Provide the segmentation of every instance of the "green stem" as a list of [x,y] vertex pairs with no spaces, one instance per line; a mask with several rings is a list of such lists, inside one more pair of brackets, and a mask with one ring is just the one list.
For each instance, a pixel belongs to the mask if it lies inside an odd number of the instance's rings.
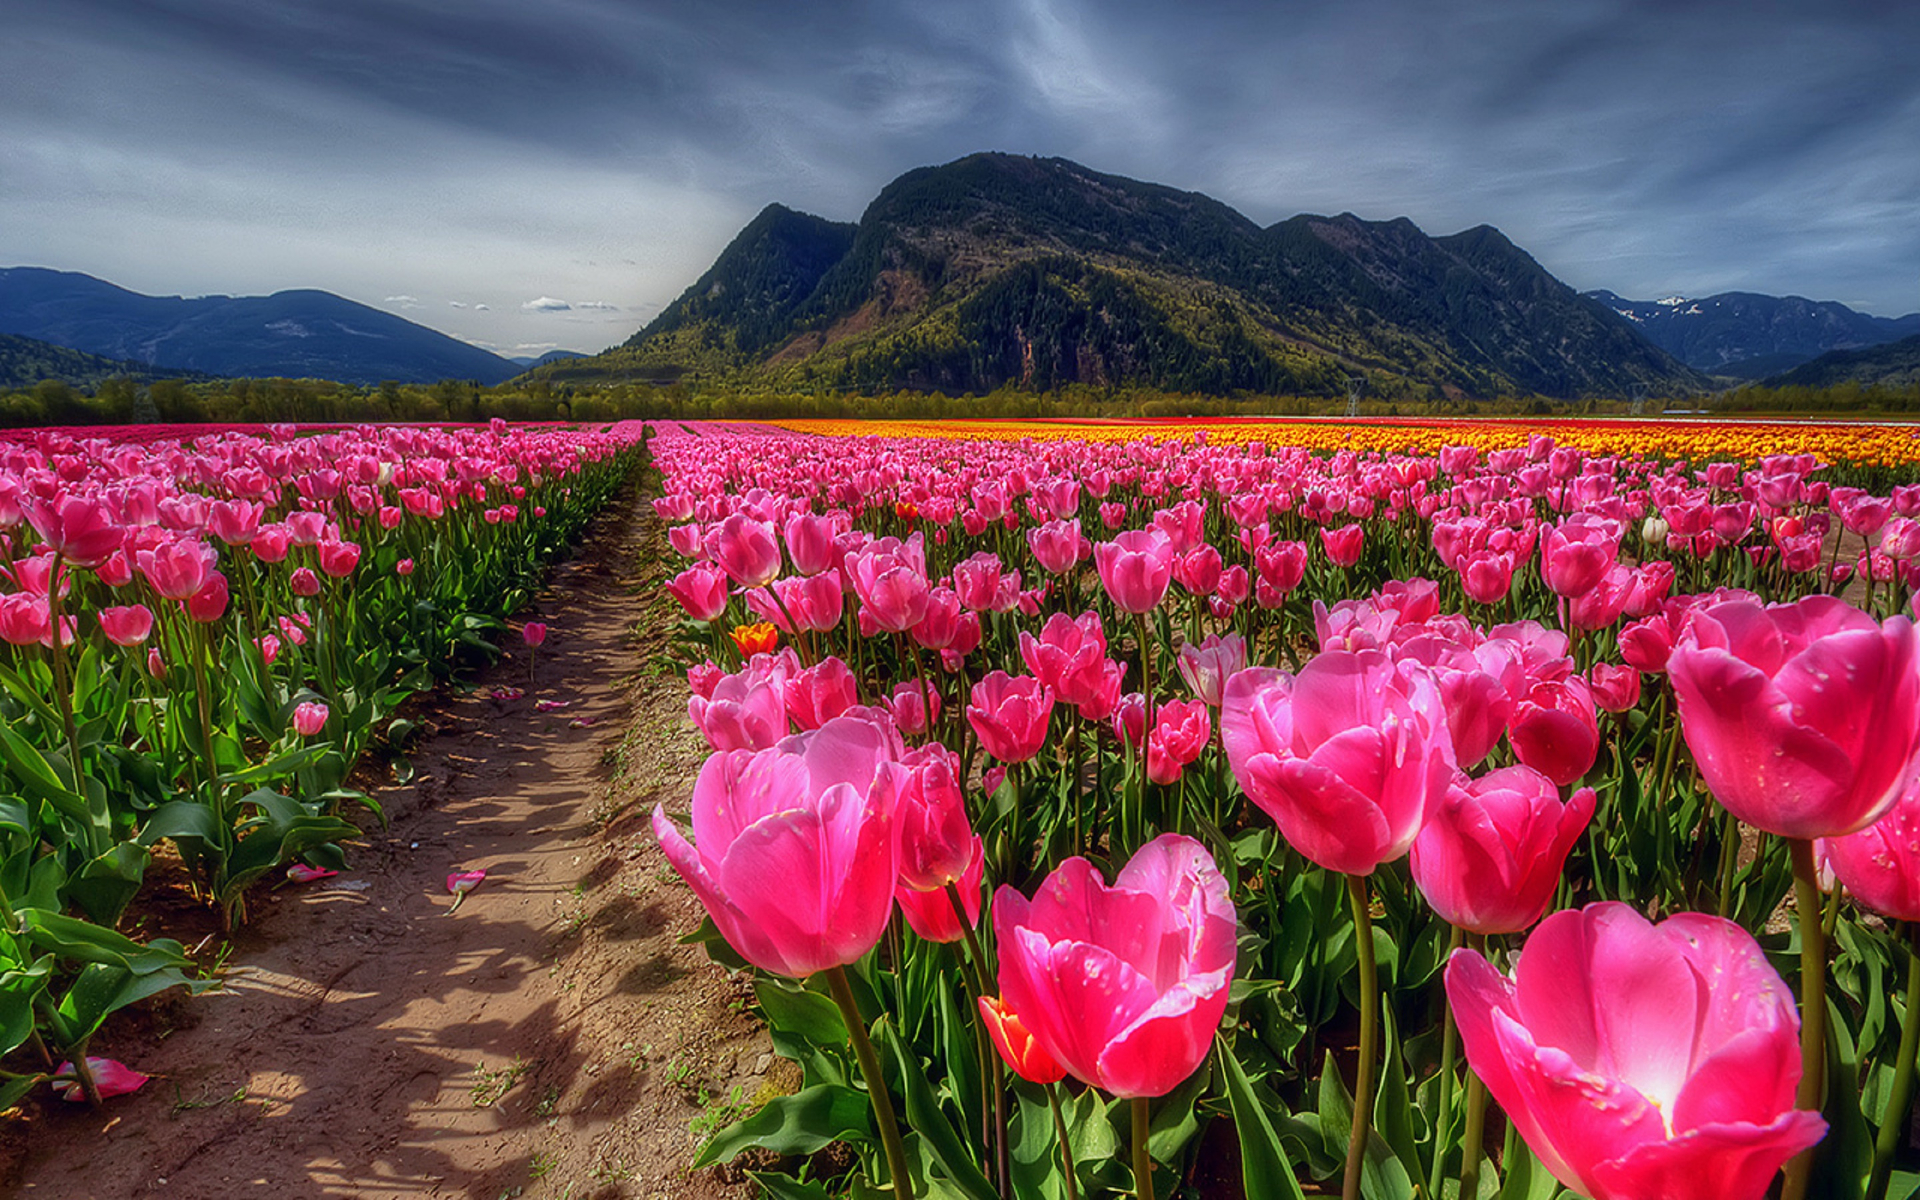
[[1149,1098],[1144,1097],[1134,1097],[1131,1102],[1132,1118],[1132,1151],[1137,1200],[1154,1200],[1154,1190],[1151,1174],[1151,1157],[1148,1149],[1150,1125]]
[[1876,1141],[1873,1166],[1864,1200],[1885,1200],[1895,1153],[1903,1141],[1908,1128],[1908,1111],[1914,1092],[1916,1050],[1920,1048],[1920,1017],[1915,1016],[1920,1007],[1920,937],[1916,937],[1916,926],[1908,922],[1904,928],[1908,945],[1908,979],[1901,1038],[1895,1062],[1894,1075]]
[[[1438,1200],[1444,1171],[1447,1130],[1451,1122],[1454,1078],[1461,1035],[1442,992],[1443,1043],[1439,1074],[1439,1096],[1434,1122],[1434,1147],[1429,1171],[1427,1200]],[[1447,960],[1464,945],[1465,930],[1455,925],[1452,930]]]
[[104,854],[111,841],[111,815],[105,806],[94,802],[86,785],[77,725],[73,704],[73,689],[68,659],[62,635],[64,618],[60,601],[60,584],[65,561],[56,553],[48,575],[47,599],[51,634],[49,650],[54,683],[55,699],[62,722],[73,779],[73,790],[85,799],[88,816],[88,844],[90,856]]
[[895,1196],[901,1200],[912,1200],[914,1193],[901,1136],[878,1059],[859,1012],[843,967],[835,966],[825,971],[833,997],[840,1009],[869,1092],[879,1128]]
[[1732,917],[1733,882],[1740,838],[1740,823],[1730,810],[1723,810],[1721,855],[1718,874],[1717,915],[1723,919]]
[[[1794,870],[1796,905],[1801,927],[1801,1036],[1802,1072],[1795,1101],[1797,1109],[1819,1110],[1825,1072],[1824,1061],[1826,1014],[1825,989],[1825,942],[1821,919],[1821,906],[1812,840],[1796,837],[1788,840]],[[1799,1154],[1787,1164],[1781,1200],[1803,1200],[1807,1195],[1814,1155],[1811,1148]]]
[[1465,1100],[1466,1116],[1462,1139],[1461,1197],[1471,1198],[1477,1197],[1487,1099],[1485,1084],[1469,1069]]
[[1074,1159],[1058,1097],[1058,1084],[1041,1085],[1046,1093],[1060,1150],[1067,1200],[1078,1200],[1077,1184],[1075,1176]]
[[1352,1124],[1343,1180],[1342,1200],[1359,1200],[1362,1169],[1371,1128],[1372,1085],[1380,1021],[1380,999],[1366,876],[1346,875],[1345,879],[1352,909],[1360,973],[1360,1026],[1353,1105]]

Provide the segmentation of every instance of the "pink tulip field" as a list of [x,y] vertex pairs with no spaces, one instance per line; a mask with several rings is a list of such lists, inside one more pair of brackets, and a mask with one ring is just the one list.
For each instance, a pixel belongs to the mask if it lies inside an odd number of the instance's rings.
[[[818,436],[757,427],[656,425],[649,446],[663,486],[653,505],[676,552],[689,715],[712,749],[690,794],[652,814],[663,852],[710,916],[699,936],[716,962],[749,973],[760,1014],[803,1082],[706,1141],[700,1163],[750,1160],[765,1195],[1052,1199],[1125,1195],[1546,1200],[1560,1186],[1596,1200],[1738,1200],[1907,1196],[1920,1181],[1908,1134],[1920,1000],[1920,667],[1909,601],[1920,573],[1920,485],[1880,464],[1781,453],[1746,461],[1595,454],[1517,432],[1511,445],[1449,445],[1432,454],[1209,443],[1205,437],[1008,440]],[[70,842],[91,836],[94,810],[48,759],[15,768]],[[323,767],[283,731],[298,691],[262,715],[288,766],[241,767],[237,745],[205,758],[256,785]],[[130,658],[78,707],[159,695]],[[195,620],[169,609],[171,692],[189,688]],[[217,837],[156,811],[124,819],[213,854]],[[206,717],[167,722],[140,711],[183,764]],[[262,570],[256,604],[295,609],[290,576]],[[327,629],[344,591],[325,583],[308,610]],[[50,747],[63,713],[19,700]],[[72,854],[65,877],[83,881],[100,855]],[[97,772],[134,770],[96,747]],[[367,557],[399,553],[370,533]]]
[[528,603],[543,563],[570,545],[590,516],[634,474],[642,448],[640,427],[513,429],[498,421],[490,427],[121,431],[35,431],[0,443],[0,855],[0,1109],[51,1077],[67,1095],[92,1101],[139,1086],[145,1077],[85,1051],[110,1014],[173,986],[209,986],[177,939],[136,940],[117,929],[158,855],[176,856],[192,890],[229,928],[245,919],[248,890],[278,872],[297,880],[321,878],[343,863],[340,842],[362,833],[344,814],[381,815],[350,775],[363,750],[379,749],[403,774],[409,725],[395,709],[460,666],[494,657],[511,615]]

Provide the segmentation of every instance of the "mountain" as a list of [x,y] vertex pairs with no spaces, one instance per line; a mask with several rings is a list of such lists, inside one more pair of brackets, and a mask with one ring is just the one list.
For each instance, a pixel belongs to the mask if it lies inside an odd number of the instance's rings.
[[138,383],[164,378],[206,378],[190,371],[153,367],[146,364],[113,359],[18,335],[0,334],[0,389],[23,389],[45,380],[56,380],[91,391],[108,379],[125,378]]
[[393,315],[321,290],[289,290],[262,297],[156,297],[136,293],[84,274],[18,266],[0,269],[0,332],[21,335],[112,358],[226,376],[314,377],[352,383],[433,382],[445,378],[472,379],[491,385],[519,373],[515,364],[479,348]]
[[587,357],[583,352],[556,349],[537,356],[512,356],[506,360],[524,369],[545,365],[552,362],[576,358]]
[[1920,386],[1920,334],[1869,348],[1832,351],[1783,374],[1764,380],[1764,385],[1771,387],[1798,386],[1816,388],[1830,387],[1850,382],[1899,388]]
[[770,206],[754,219],[685,293],[627,342],[599,356],[542,369],[554,378],[690,378],[780,386],[985,392],[1006,384],[1041,389],[1070,384],[1140,384],[1173,391],[1338,394],[1358,375],[1380,396],[1621,395],[1640,388],[1667,395],[1704,388],[1706,380],[1647,342],[1618,313],[1569,289],[1491,226],[1434,239],[1408,221],[1302,215],[1266,228],[1205,195],[1098,173],[1066,160],[981,154],[909,172],[885,187],[854,226]]
[[1778,297],[1734,291],[1697,299],[1676,296],[1652,301],[1628,300],[1605,290],[1584,293],[1629,319],[1653,343],[1694,368],[1709,373],[1756,379],[1780,372],[1834,350],[1850,350],[1883,344],[1920,332],[1920,312],[1896,318],[1874,317],[1833,301],[1817,302],[1796,296]]

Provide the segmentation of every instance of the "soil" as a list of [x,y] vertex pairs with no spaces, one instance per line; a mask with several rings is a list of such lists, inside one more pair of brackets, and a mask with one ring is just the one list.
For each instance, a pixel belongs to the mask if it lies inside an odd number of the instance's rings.
[[[253,898],[253,918],[225,953],[223,991],[196,998],[164,996],[108,1025],[93,1050],[156,1076],[143,1090],[93,1111],[46,1097],[29,1102],[0,1134],[0,1191],[25,1197],[427,1197],[714,1198],[746,1195],[738,1177],[687,1168],[706,1130],[728,1123],[728,1105],[779,1088],[780,1061],[744,1009],[745,986],[678,939],[700,923],[700,906],[664,861],[647,823],[656,801],[681,811],[706,748],[685,717],[685,683],[657,657],[673,606],[659,586],[658,533],[646,504],[631,496],[599,521],[576,558],[556,568],[535,607],[551,628],[532,670],[521,647],[469,685],[441,691],[420,708],[411,782],[376,790],[392,824],[350,851],[351,869],[318,884],[284,886]],[[476,867],[489,873],[453,915],[445,876]],[[148,928],[182,937],[163,890],[146,909]]]

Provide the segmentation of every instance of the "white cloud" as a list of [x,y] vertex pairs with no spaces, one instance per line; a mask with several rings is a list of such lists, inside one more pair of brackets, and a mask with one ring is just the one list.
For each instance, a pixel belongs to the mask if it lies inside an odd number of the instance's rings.
[[474,311],[490,311],[490,306],[483,303],[478,303],[472,306]]
[[581,310],[590,310],[616,312],[621,311],[620,307],[611,303],[595,300],[597,301],[584,302],[573,305],[573,308]]
[[384,303],[397,306],[403,309],[417,309],[423,307],[418,298],[408,295],[385,296]]
[[465,309],[469,306],[464,302],[455,300],[453,301],[448,301],[450,306],[457,309]]
[[524,303],[520,306],[522,311],[529,312],[562,312],[571,310],[574,306],[564,300],[546,296],[542,296]]

